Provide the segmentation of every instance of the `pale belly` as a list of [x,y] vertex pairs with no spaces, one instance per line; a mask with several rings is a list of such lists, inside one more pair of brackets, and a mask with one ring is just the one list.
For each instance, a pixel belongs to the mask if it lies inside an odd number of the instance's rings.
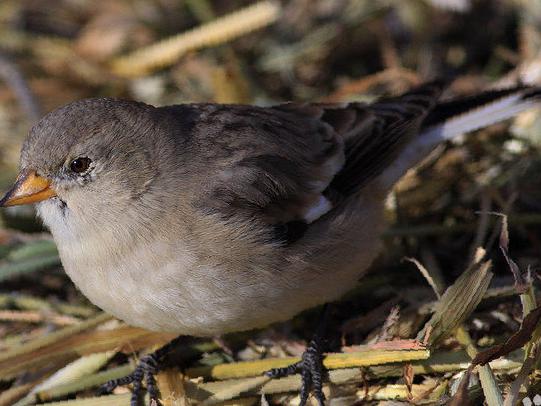
[[99,307],[130,324],[151,330],[198,336],[220,335],[229,332],[240,331],[265,326],[274,322],[285,321],[305,309],[334,300],[355,286],[359,276],[359,271],[367,267],[378,251],[374,249],[374,256],[363,255],[363,263],[342,272],[327,270],[316,276],[313,270],[305,269],[306,275],[277,276],[264,269],[237,270],[235,278],[226,278],[231,274],[221,269],[196,267],[189,261],[183,264],[178,259],[174,261],[158,265],[135,259],[122,266],[81,267],[82,261],[62,254],[63,263],[67,273],[83,294]]
[[[79,289],[97,306],[132,325],[152,330],[199,336],[219,335],[229,332],[246,330],[289,319],[301,311],[314,306],[335,300],[352,288],[377,255],[381,244],[377,235],[383,223],[377,216],[367,215],[355,222],[348,217],[345,222],[351,230],[345,244],[330,236],[317,250],[300,248],[288,252],[275,248],[262,253],[257,253],[228,264],[207,262],[197,259],[177,240],[170,242],[146,240],[143,245],[122,253],[122,241],[105,235],[101,232],[93,238],[78,239],[67,230],[52,229],[65,270]],[[225,258],[236,257],[226,252]]]

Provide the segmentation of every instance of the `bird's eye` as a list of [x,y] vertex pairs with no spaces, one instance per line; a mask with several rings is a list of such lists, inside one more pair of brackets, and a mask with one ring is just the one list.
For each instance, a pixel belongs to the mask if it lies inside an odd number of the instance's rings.
[[78,173],[82,173],[88,170],[92,161],[91,160],[90,158],[86,157],[79,157],[75,159],[70,163],[70,168],[73,172]]

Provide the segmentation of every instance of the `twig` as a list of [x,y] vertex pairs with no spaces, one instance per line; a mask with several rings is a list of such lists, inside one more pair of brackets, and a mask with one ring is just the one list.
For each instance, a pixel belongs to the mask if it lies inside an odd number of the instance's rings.
[[0,52],[0,75],[9,87],[11,88],[18,99],[30,122],[33,123],[39,120],[43,114],[40,106],[28,84],[24,77],[15,63],[10,60],[6,55]]
[[55,324],[61,326],[66,326],[76,324],[81,321],[73,317],[61,315],[48,315],[35,311],[20,311],[0,310],[0,320],[5,321],[18,322],[35,323],[39,323],[46,322]]
[[368,89],[379,84],[399,79],[405,80],[412,84],[417,84],[419,80],[418,76],[413,72],[403,68],[397,68],[393,69],[388,69],[359,79],[345,84],[334,92],[323,99],[324,101],[331,102],[336,102],[345,100],[355,94],[366,92]]
[[188,31],[161,41],[155,44],[136,51],[129,55],[116,59],[112,65],[113,72],[119,75],[133,77],[147,74],[155,70],[172,64],[186,53],[200,48],[218,45],[273,23],[278,18],[280,10],[279,4],[272,1],[263,1],[250,6]]

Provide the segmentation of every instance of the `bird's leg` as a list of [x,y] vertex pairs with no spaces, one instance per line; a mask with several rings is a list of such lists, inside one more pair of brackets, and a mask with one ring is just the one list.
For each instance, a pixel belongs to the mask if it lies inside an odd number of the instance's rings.
[[159,393],[155,379],[155,375],[164,367],[165,361],[170,352],[177,346],[183,336],[179,336],[154,352],[143,357],[139,361],[134,371],[130,374],[124,377],[107,381],[99,390],[99,394],[110,394],[116,387],[133,383],[133,389],[130,406],[138,406],[143,387],[142,386],[143,380],[145,380],[147,391],[149,395],[151,405],[160,405],[159,398]]
[[329,315],[329,305],[325,304],[323,311],[323,315],[319,322],[318,327],[309,344],[303,354],[300,361],[287,367],[272,369],[266,372],[266,375],[272,378],[280,378],[299,373],[301,374],[302,381],[300,393],[300,406],[305,406],[311,392],[318,402],[319,406],[324,406],[325,397],[322,389],[323,385],[323,380],[326,378],[327,372],[323,364],[325,341],[324,333]]

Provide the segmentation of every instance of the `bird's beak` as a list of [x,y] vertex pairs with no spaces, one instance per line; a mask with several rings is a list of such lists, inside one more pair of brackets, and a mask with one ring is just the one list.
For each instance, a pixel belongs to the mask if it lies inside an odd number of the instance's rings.
[[0,207],[30,204],[48,199],[56,195],[55,191],[51,188],[51,182],[47,179],[36,174],[36,172],[32,170],[25,170],[20,173],[14,185],[0,201]]

